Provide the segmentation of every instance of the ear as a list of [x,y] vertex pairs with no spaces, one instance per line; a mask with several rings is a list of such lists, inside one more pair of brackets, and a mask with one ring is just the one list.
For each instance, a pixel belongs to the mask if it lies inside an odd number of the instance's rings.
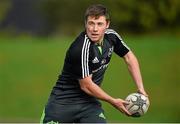
[[107,28],[109,28],[110,22],[111,21],[107,21],[106,29]]

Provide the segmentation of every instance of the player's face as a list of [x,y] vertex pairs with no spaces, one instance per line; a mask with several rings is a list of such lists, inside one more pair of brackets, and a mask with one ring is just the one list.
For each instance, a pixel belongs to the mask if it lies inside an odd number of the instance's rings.
[[94,42],[99,42],[103,40],[104,34],[106,30],[109,26],[109,21],[106,21],[106,17],[104,16],[99,16],[99,18],[97,18],[93,16],[89,16],[87,19],[87,20],[85,24],[86,32],[89,38]]

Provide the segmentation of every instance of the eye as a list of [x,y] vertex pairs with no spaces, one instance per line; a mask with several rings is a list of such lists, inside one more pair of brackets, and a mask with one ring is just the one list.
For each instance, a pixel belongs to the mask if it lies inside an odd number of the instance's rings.
[[89,24],[88,25],[92,26],[93,25],[95,24],[91,21],[87,23]]
[[105,24],[101,22],[100,23],[99,21],[98,26],[103,26]]

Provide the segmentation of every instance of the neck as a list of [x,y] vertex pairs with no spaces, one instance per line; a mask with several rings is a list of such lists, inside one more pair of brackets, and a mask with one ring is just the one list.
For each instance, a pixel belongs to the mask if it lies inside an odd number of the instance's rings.
[[101,46],[103,45],[103,41],[104,37],[98,41],[97,44]]

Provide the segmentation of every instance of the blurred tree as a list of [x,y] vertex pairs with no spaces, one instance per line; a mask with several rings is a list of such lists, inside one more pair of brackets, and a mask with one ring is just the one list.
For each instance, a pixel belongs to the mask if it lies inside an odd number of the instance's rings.
[[157,26],[157,21],[158,19],[156,11],[153,5],[153,2],[145,1],[141,1],[143,2],[140,2],[137,8],[137,11],[138,21],[137,21],[140,28],[145,29],[142,31],[147,30],[145,31],[153,29]]
[[180,14],[180,10],[179,12],[180,6],[180,1],[178,0],[164,0],[166,1],[159,0],[158,3],[158,10],[161,17],[167,24],[173,24],[171,23],[175,22],[176,19],[178,14]]
[[87,7],[91,4],[100,2],[104,3],[100,0],[93,0],[95,1],[89,0],[79,0],[76,2],[73,0],[47,0],[45,4],[44,5],[44,12],[46,15],[48,21],[49,29],[53,31],[54,30],[55,30],[60,34],[73,34],[78,32],[82,29],[84,25],[84,13]]
[[135,10],[135,6],[133,6],[137,3],[136,2],[135,0],[128,0],[124,1],[126,0],[119,1],[121,0],[117,0],[113,1],[108,1],[108,5],[107,5],[109,9],[111,15],[111,19],[112,23],[111,23],[113,27],[114,28],[118,30],[121,30],[125,28],[130,29],[132,28],[130,27],[134,27],[134,23],[130,23],[134,21],[132,20],[135,20],[136,19],[132,16],[134,16],[133,14]]
[[13,29],[14,32],[13,33],[17,34],[25,32],[34,35],[40,35],[45,32],[42,32],[43,28],[44,30],[45,23],[45,19],[43,19],[43,16],[40,10],[40,5],[41,7],[42,0],[11,0],[11,6],[8,11],[6,15],[3,19],[1,23],[1,27],[5,29],[9,29],[11,33]]
[[[73,1],[75,0],[0,0],[0,23],[4,19],[3,24],[7,26],[14,26],[16,31],[25,32],[31,32],[32,34],[55,35],[63,34],[67,35],[71,35],[79,33],[79,31],[83,30],[84,24],[84,13],[87,7],[92,4],[101,4],[105,5],[108,9],[110,13],[111,21],[111,26],[115,29],[119,31],[123,31],[139,33],[147,32],[160,31],[162,29],[169,30],[173,30],[180,27],[180,0],[128,0],[83,0]],[[12,2],[12,7],[8,8],[8,1]],[[7,9],[9,10],[7,14]]]
[[10,1],[8,0],[1,0],[0,3],[0,22],[4,19],[6,15],[8,10],[10,7]]

